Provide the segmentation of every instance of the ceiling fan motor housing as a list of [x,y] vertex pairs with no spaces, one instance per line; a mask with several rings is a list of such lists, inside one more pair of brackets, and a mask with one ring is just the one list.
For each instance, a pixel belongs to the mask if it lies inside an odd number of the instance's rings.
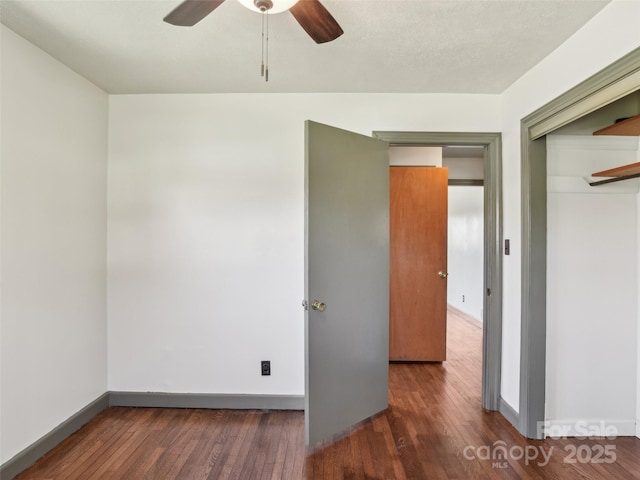
[[261,12],[265,12],[273,8],[273,1],[271,0],[254,0],[254,4]]

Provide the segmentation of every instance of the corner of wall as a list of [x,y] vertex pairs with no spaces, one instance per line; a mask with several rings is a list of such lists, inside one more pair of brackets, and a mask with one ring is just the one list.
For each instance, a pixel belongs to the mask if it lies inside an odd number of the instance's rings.
[[106,391],[106,194],[108,94],[6,27],[2,26],[1,142],[2,148],[1,200],[3,204],[0,237],[2,251],[0,304],[2,372],[1,379],[1,463],[7,461]]

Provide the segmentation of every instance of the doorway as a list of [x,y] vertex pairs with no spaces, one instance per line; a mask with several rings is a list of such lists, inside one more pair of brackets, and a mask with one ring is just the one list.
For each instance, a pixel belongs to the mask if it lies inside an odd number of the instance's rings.
[[484,150],[484,233],[483,304],[484,320],[482,356],[483,360],[482,372],[482,406],[486,409],[499,411],[506,416],[510,415],[500,398],[500,382],[502,339],[502,202],[501,157],[501,133],[452,133],[375,131],[372,136],[386,141],[392,146],[481,146]]
[[[484,147],[479,146],[389,146],[390,170],[390,361],[417,361],[442,362],[448,358],[447,352],[451,347],[447,330],[448,318],[454,311],[481,327],[483,314],[483,275]],[[479,343],[478,354],[482,351]]]
[[547,213],[547,160],[546,135],[596,110],[640,89],[640,49],[636,49],[523,119],[521,125],[522,227],[522,310],[520,378],[520,402],[518,416],[514,424],[522,434],[530,438],[544,438],[544,433],[539,427],[545,421],[546,379],[546,339],[547,239],[546,235]]
[[484,147],[478,146],[461,147],[451,146],[443,146],[443,166],[448,169],[448,250],[447,271],[448,275],[447,296],[447,304],[474,320],[481,323],[483,319],[483,304],[484,234]]

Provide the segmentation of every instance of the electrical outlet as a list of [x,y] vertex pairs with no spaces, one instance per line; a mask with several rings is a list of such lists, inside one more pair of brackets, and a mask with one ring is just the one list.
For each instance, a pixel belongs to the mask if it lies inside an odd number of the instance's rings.
[[270,361],[266,360],[265,361],[261,361],[261,375],[264,376],[270,376],[271,372]]
[[465,300],[465,295],[462,295],[462,301],[464,304]]

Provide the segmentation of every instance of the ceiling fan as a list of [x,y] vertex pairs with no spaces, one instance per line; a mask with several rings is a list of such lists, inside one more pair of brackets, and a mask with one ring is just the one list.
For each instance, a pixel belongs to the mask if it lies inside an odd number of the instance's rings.
[[[317,0],[259,0],[238,0],[244,5],[252,10],[263,13],[278,13],[288,9],[300,25],[317,44],[333,41],[343,34],[343,30],[325,7]],[[193,26],[222,4],[225,0],[184,0],[162,20],[168,23],[179,26]]]

